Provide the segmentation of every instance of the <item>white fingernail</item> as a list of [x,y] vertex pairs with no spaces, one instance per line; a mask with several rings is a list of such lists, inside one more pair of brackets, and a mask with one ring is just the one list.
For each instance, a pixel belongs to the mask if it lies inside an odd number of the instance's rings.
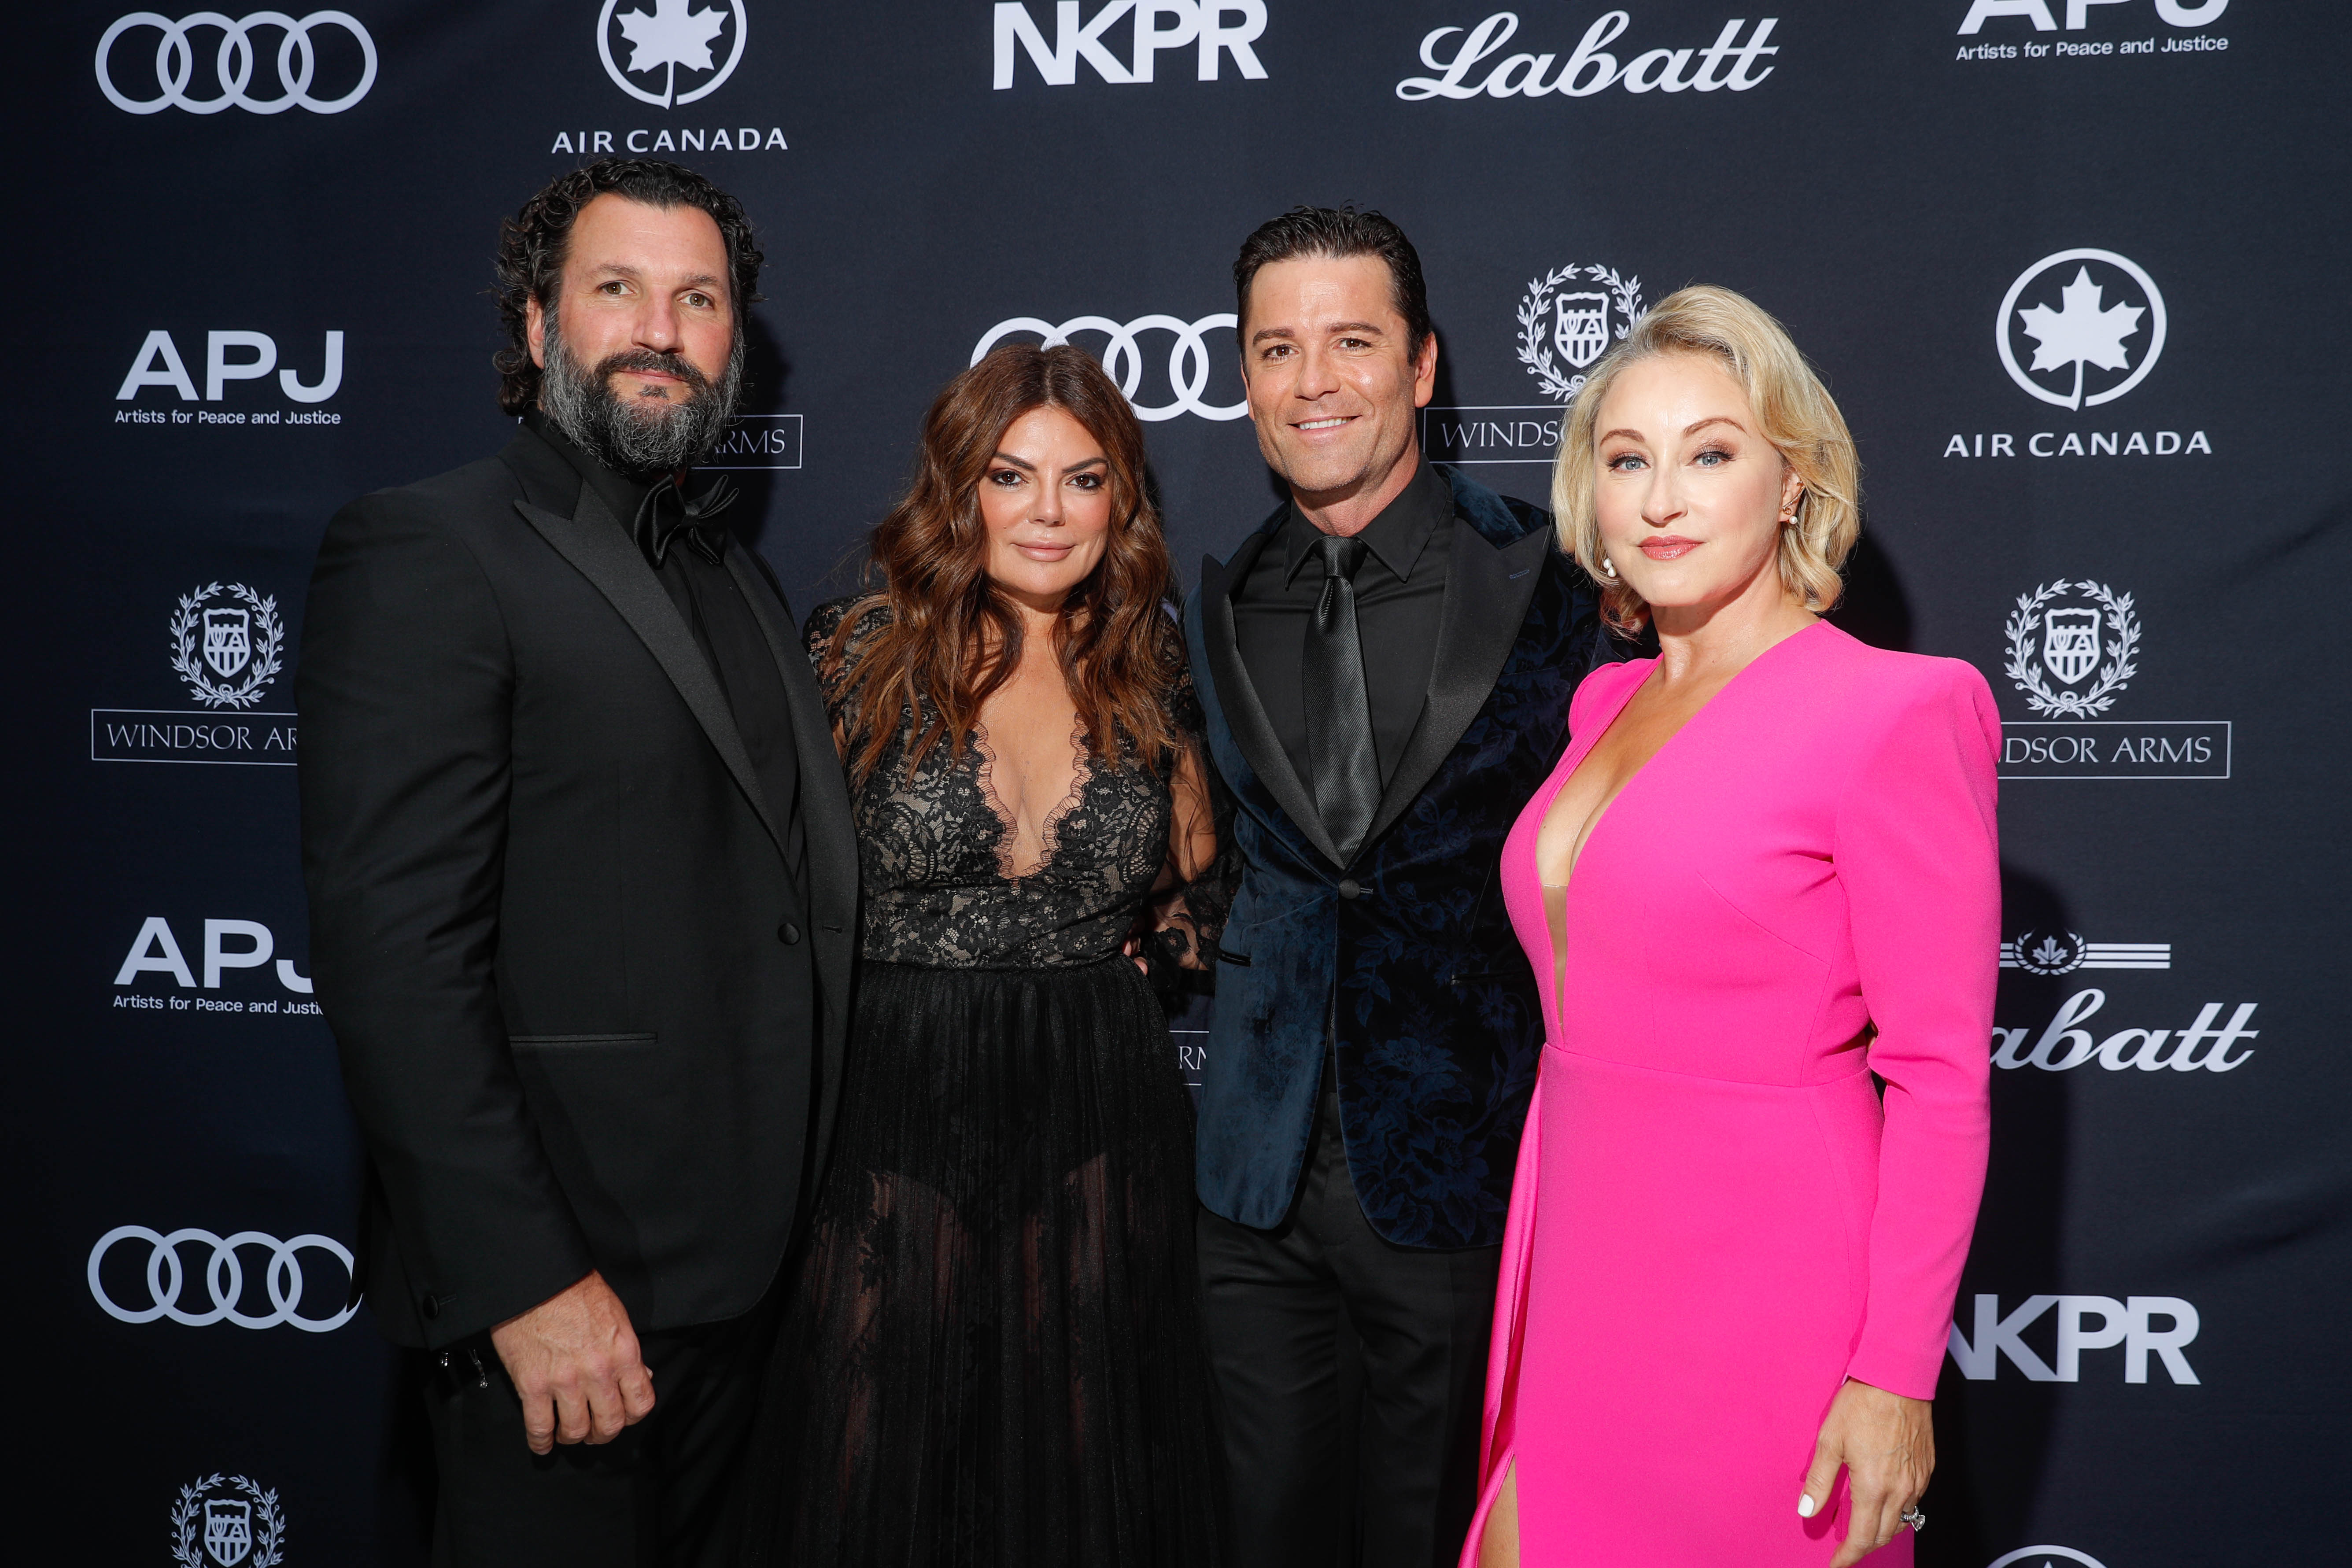
[[1809,1494],[1801,1494],[1797,1510],[1801,1518],[1809,1519],[1815,1513],[1817,1506],[1814,1500]]

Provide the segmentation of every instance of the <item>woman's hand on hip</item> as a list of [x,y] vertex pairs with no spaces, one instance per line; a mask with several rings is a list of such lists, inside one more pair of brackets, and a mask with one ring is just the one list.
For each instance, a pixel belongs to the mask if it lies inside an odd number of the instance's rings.
[[1935,1464],[1930,1404],[1850,1379],[1841,1387],[1822,1426],[1798,1509],[1801,1517],[1812,1518],[1828,1506],[1839,1468],[1847,1469],[1853,1506],[1846,1538],[1832,1560],[1830,1568],[1850,1568],[1906,1529],[1902,1517],[1923,1495]]

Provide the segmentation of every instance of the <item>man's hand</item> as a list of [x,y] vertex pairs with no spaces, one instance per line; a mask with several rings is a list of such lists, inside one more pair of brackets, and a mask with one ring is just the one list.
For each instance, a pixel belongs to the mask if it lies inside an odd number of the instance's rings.
[[491,1329],[492,1342],[520,1398],[528,1443],[534,1454],[548,1455],[556,1443],[607,1443],[650,1413],[656,1405],[652,1381],[624,1305],[598,1273],[593,1271],[561,1293]]

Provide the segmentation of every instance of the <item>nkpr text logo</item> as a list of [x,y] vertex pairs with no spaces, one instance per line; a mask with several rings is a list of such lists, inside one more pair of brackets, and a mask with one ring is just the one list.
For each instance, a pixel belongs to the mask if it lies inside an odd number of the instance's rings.
[[2228,50],[2228,37],[2204,31],[2222,17],[2231,0],[1968,0],[1958,31],[1961,38],[1979,40],[1960,45],[1956,58],[1961,62],[2035,61],[2073,62],[2139,56],[2213,54]]
[[[1078,81],[1081,63],[1098,80],[1118,84],[1153,83],[1159,70],[1157,56],[1165,50],[1190,53],[1198,81],[1218,81],[1227,63],[1244,79],[1264,80],[1268,75],[1253,47],[1267,27],[1266,0],[1108,0],[1088,18],[1076,0],[1038,0],[1038,10],[1050,8],[1054,23],[1051,42],[1027,3],[1000,0],[992,14],[992,87],[1000,91],[1014,88],[1024,56],[1035,78],[1047,87],[1072,86]],[[1108,39],[1124,30],[1129,46],[1124,57],[1114,51]]]
[[2019,594],[2005,624],[2006,657],[2002,671],[2036,719],[2005,721],[2000,778],[2100,780],[2225,779],[2231,776],[2231,721],[2109,719],[2139,670],[2142,626],[2132,594],[2096,580],[2057,580]]
[[[1948,1352],[1965,1379],[1993,1381],[2004,1359],[2030,1382],[2082,1382],[2084,1352],[2123,1348],[2114,1361],[2103,1356],[2093,1363],[2094,1376],[2111,1377],[2119,1370],[2124,1384],[2147,1384],[2151,1360],[2162,1366],[2173,1385],[2196,1385],[2200,1383],[2183,1351],[2200,1332],[2200,1321],[2195,1306],[2179,1298],[2153,1296],[2122,1299],[2091,1295],[2032,1295],[2004,1317],[1996,1294],[1974,1296],[1972,1332],[1964,1332],[1957,1317],[1948,1334]],[[2026,1341],[2025,1332],[2047,1317],[2053,1319],[2049,1356]]]
[[198,705],[195,709],[91,709],[89,757],[92,761],[293,765],[297,753],[297,716],[292,711],[262,710],[261,704],[287,667],[288,636],[275,598],[245,584],[214,581],[181,595],[167,625],[169,668]]

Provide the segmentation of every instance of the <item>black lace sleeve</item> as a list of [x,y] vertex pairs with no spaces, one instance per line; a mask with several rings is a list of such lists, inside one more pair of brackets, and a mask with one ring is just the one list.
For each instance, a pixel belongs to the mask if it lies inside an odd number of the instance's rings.
[[[858,660],[865,637],[889,615],[887,605],[876,595],[840,597],[819,605],[810,616],[803,628],[803,641],[838,741],[843,738],[843,721],[850,674]],[[835,657],[835,643],[840,626],[855,611],[857,623]]]
[[1188,672],[1171,690],[1170,706],[1178,736],[1168,771],[1171,806],[1168,856],[1149,907],[1143,948],[1155,984],[1172,988],[1179,971],[1213,973],[1218,942],[1239,882],[1239,858],[1232,841],[1233,803],[1206,751],[1204,717]]

